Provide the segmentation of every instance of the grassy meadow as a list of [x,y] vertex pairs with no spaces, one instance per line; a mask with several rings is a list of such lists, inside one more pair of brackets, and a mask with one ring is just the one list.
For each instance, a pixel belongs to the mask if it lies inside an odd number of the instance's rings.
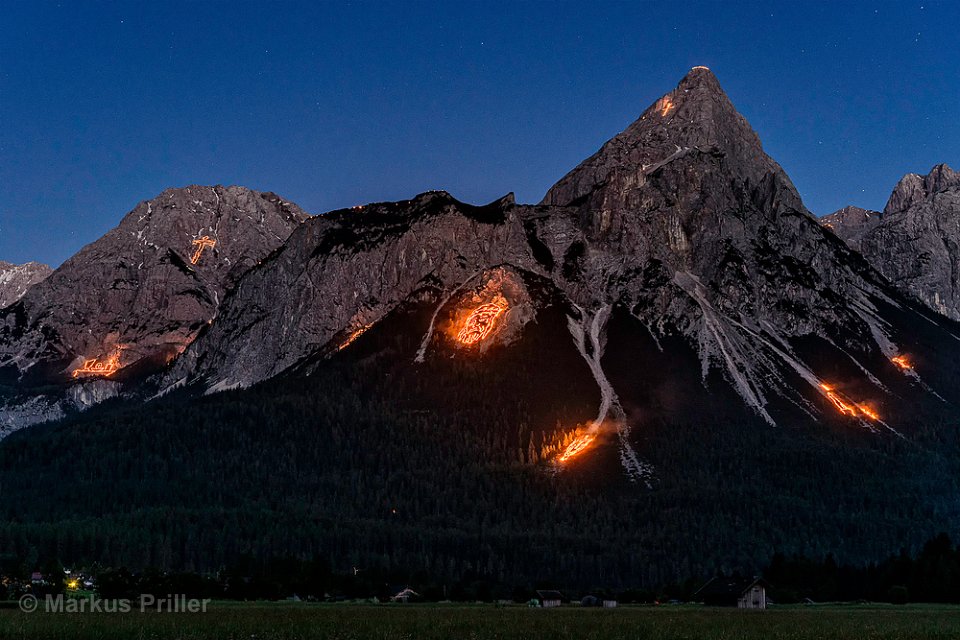
[[341,605],[214,603],[206,614],[139,613],[109,614],[23,613],[16,609],[0,609],[0,638],[7,640],[23,639],[120,640],[158,639],[275,640],[316,638],[333,640],[534,639],[606,640],[611,639],[769,640],[876,639],[937,639],[960,638],[960,607],[930,605],[781,607],[758,613],[684,606],[642,607],[624,606],[611,610],[571,607],[549,610],[530,609],[520,606],[498,607],[488,605]]

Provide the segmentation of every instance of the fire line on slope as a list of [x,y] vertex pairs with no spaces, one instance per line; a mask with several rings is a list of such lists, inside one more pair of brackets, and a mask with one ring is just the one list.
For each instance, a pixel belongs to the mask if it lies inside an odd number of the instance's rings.
[[825,383],[820,383],[820,387],[827,397],[842,414],[852,417],[865,417],[871,420],[876,421],[880,419],[879,415],[868,405],[854,402],[836,390],[832,385]]
[[196,265],[199,261],[205,249],[209,248],[211,249],[216,246],[217,242],[208,236],[203,236],[191,242],[195,246],[195,250],[191,258],[191,264]]
[[368,330],[372,325],[368,325],[362,326],[351,332],[351,334],[337,346],[337,351],[341,351],[347,347]]
[[581,453],[591,446],[595,440],[597,435],[596,431],[586,433],[582,434],[575,438],[565,449],[558,458],[558,462],[562,464],[567,462]]
[[97,358],[86,359],[81,367],[73,371],[73,377],[77,378],[84,375],[109,377],[121,368],[120,357],[122,351],[122,347],[117,347],[116,351],[107,358],[102,360]]
[[629,440],[630,428],[615,391],[604,373],[601,363],[603,352],[601,333],[611,310],[610,305],[605,305],[592,314],[578,307],[580,318],[576,319],[568,315],[568,329],[573,337],[578,350],[590,369],[601,391],[601,403],[597,417],[591,424],[587,432],[573,441],[558,458],[560,465],[568,462],[593,444],[602,427],[611,419],[616,426],[621,464],[631,481],[642,480],[648,488],[652,488],[653,468],[650,464],[640,459]]
[[900,369],[904,371],[908,371],[914,369],[909,359],[906,355],[901,354],[890,358],[891,362]]

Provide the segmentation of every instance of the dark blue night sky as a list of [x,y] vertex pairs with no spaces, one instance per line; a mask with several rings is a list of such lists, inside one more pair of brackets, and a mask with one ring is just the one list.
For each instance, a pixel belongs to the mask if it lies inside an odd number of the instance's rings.
[[33,259],[57,264],[116,224],[136,203],[172,186],[222,183],[275,191],[314,213],[370,201],[403,199],[429,189],[446,189],[461,200],[481,204],[512,190],[522,202],[537,202],[552,183],[632,121],[694,65],[710,65],[733,101],[759,133],[768,152],[786,168],[811,210],[821,215],[847,204],[881,209],[893,185],[906,172],[926,172],[939,161],[960,166],[960,3],[913,2],[829,3],[486,3],[241,3],[211,2],[45,3],[8,1],[0,7],[0,257],[15,263]]

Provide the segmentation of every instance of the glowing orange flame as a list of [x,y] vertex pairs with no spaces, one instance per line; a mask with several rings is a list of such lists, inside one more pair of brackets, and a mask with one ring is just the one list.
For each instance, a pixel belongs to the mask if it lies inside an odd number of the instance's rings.
[[114,354],[103,360],[95,358],[85,360],[82,366],[74,371],[72,375],[76,378],[82,375],[92,375],[108,377],[121,368],[120,361],[120,355],[122,350],[119,346]]
[[344,349],[357,339],[361,335],[367,331],[371,325],[367,325],[359,328],[354,331],[337,347],[337,351],[340,351]]
[[879,416],[873,409],[866,405],[861,404],[856,406],[860,411],[862,413],[869,418],[875,421],[879,420],[880,418]]
[[825,383],[820,383],[820,387],[825,393],[827,397],[837,408],[843,414],[852,417],[866,417],[875,421],[880,420],[879,415],[868,405],[855,403],[834,390],[833,386]]
[[906,355],[900,355],[890,358],[892,363],[902,370],[910,370],[913,368],[911,363]]
[[588,448],[596,440],[596,433],[586,433],[577,437],[570,443],[559,457],[558,460],[562,464],[577,456]]
[[197,264],[201,257],[203,252],[207,248],[214,248],[216,245],[216,240],[211,239],[209,236],[203,236],[191,242],[196,247],[191,259],[191,264]]
[[663,96],[658,103],[657,108],[659,110],[662,117],[668,115],[675,107],[671,97],[667,96]]
[[488,337],[493,330],[499,317],[507,310],[508,306],[505,298],[499,297],[494,301],[480,305],[470,314],[457,334],[457,338],[463,345],[473,345]]

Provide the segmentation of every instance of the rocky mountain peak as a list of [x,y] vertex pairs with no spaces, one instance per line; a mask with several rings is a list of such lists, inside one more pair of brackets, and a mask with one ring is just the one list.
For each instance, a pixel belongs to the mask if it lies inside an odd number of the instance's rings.
[[852,225],[857,224],[861,224],[865,221],[873,219],[882,216],[881,212],[866,209],[852,205],[848,205],[820,219],[826,224],[835,221],[842,221],[842,223]]
[[121,368],[142,361],[147,369],[161,365],[184,349],[204,326],[212,321],[227,290],[281,244],[307,216],[296,205],[268,192],[259,192],[239,186],[190,186],[166,190],[156,197],[139,203],[112,231],[80,250],[40,284],[33,287],[12,307],[0,314],[0,369],[36,372],[39,381],[84,376],[88,360],[102,365],[113,357]]
[[898,183],[891,194],[884,209],[885,214],[901,212],[925,200],[933,195],[955,187],[960,187],[960,174],[945,164],[938,164],[925,176],[913,173],[906,174]]
[[[626,437],[630,427],[625,401],[639,387],[607,378],[601,355],[633,348],[612,328],[622,321],[658,341],[678,338],[704,383],[717,374],[757,417],[771,424],[778,423],[776,404],[797,402],[817,413],[837,406],[829,371],[821,363],[858,353],[875,360],[898,349],[874,310],[878,299],[891,300],[897,295],[851,251],[831,237],[806,210],[784,171],[764,152],[756,134],[731,103],[710,70],[696,68],[642,114],[640,118],[558,182],[537,207],[515,205],[509,196],[485,206],[466,205],[438,192],[395,203],[379,203],[324,214],[301,226],[265,266],[248,273],[221,306],[216,320],[166,373],[162,388],[196,384],[210,391],[247,386],[287,372],[305,371],[380,335],[393,334],[400,311],[422,305],[407,356],[414,369],[466,353],[442,336],[483,335],[477,328],[502,316],[519,320],[509,336],[535,331],[527,321],[554,305],[562,308],[561,343],[572,344],[591,372],[603,398],[595,430],[610,422],[619,425],[621,459],[631,478],[645,475]],[[813,336],[850,351],[806,359],[791,342]]]
[[[679,388],[732,399],[740,416],[774,425],[834,418],[872,430],[892,428],[877,417],[892,405],[884,386],[905,376],[888,360],[913,339],[902,317],[911,307],[878,274],[809,215],[784,171],[764,152],[756,133],[736,110],[709,69],[695,68],[621,133],[557,183],[539,206],[516,205],[510,195],[483,206],[468,205],[439,190],[398,202],[373,203],[329,212],[301,224],[285,225],[294,207],[273,194],[224,187],[192,187],[170,191],[137,207],[118,228],[87,249],[0,319],[0,363],[15,367],[50,360],[59,374],[86,374],[164,356],[176,359],[152,383],[161,392],[187,385],[210,392],[247,386],[278,376],[312,375],[337,361],[368,361],[372,378],[385,378],[387,358],[424,387],[454,388],[460,373],[440,378],[440,371],[475,371],[496,380],[496,359],[515,347],[538,370],[570,371],[573,362],[599,398],[569,426],[587,424],[585,435],[613,444],[628,478],[649,481],[651,470],[630,440],[631,428],[651,424],[651,414],[677,402]],[[575,384],[559,379],[558,390],[543,395],[545,406],[555,406]],[[644,370],[656,369],[671,379],[666,387],[652,388]],[[710,412],[709,406],[694,403],[694,420]]]
[[956,266],[960,257],[960,232],[956,226],[960,212],[960,174],[945,164],[938,164],[926,175],[911,173],[904,176],[893,190],[882,215],[873,215],[866,221],[855,215],[843,215],[839,212],[823,218],[824,225],[831,225],[836,234],[864,256],[868,262],[902,291],[921,301],[934,310],[955,320],[960,320],[960,274]]
[[633,123],[560,180],[547,193],[540,204],[564,206],[577,205],[596,210],[615,210],[649,208],[652,203],[641,195],[646,186],[656,182],[656,175],[668,165],[681,166],[699,175],[698,179],[668,188],[674,192],[666,198],[677,198],[677,190],[702,192],[713,187],[713,178],[724,175],[718,182],[730,183],[732,178],[745,191],[763,191],[755,195],[779,206],[805,211],[798,194],[783,170],[764,152],[759,138],[749,124],[737,111],[713,73],[705,67],[694,67],[680,82],[674,90],[664,95],[652,105]]
[[924,185],[929,193],[937,193],[947,189],[960,186],[960,172],[955,171],[946,164],[942,163],[933,167],[929,174],[924,179]]
[[883,217],[883,213],[854,206],[847,206],[820,219],[822,225],[830,230],[853,247],[858,249],[860,238],[881,223]]

